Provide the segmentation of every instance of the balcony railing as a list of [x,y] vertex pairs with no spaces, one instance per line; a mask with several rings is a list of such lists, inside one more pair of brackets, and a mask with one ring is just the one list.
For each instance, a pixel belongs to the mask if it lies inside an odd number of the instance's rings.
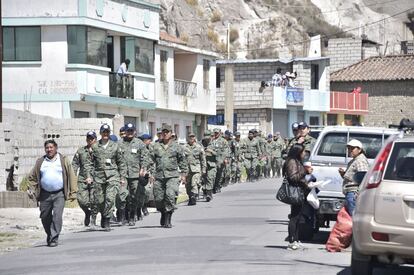
[[363,94],[344,92],[331,92],[330,103],[330,112],[333,113],[361,114],[368,114],[368,94]]
[[110,97],[124,98],[129,99],[134,99],[134,76],[130,75],[121,76],[115,73],[109,73],[110,95]]
[[197,97],[197,83],[192,82],[184,80],[180,80],[176,79],[174,81],[174,90],[175,94],[190,97]]

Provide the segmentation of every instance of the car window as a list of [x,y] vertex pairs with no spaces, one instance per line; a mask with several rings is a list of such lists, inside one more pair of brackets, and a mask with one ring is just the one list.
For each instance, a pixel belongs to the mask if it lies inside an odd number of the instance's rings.
[[414,182],[414,143],[395,143],[393,150],[389,159],[386,172],[383,179],[403,181],[407,181]]
[[[347,137],[347,133],[329,133],[324,136],[320,146],[317,154],[323,156],[341,157],[345,157],[346,151]],[[368,134],[350,133],[350,139],[357,139],[363,144],[365,153],[368,159],[374,159],[382,147],[383,142],[390,136],[384,134],[384,140],[382,134]]]

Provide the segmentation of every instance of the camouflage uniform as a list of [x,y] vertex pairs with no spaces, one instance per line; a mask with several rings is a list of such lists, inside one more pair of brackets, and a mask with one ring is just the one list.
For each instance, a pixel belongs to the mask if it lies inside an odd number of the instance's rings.
[[240,182],[241,174],[241,162],[240,143],[235,138],[230,145],[231,157],[231,164],[230,162],[231,170],[231,181],[234,183]]
[[[136,213],[137,206],[141,212],[141,207],[138,203],[138,194],[143,191],[145,194],[145,187],[141,181],[140,185],[140,172],[141,168],[146,168],[149,161],[148,158],[148,152],[145,148],[145,144],[138,138],[134,137],[129,141],[125,138],[119,143],[127,168],[127,188],[129,196],[128,197],[128,217],[130,225],[134,225],[135,213],[140,217],[140,213]],[[122,216],[125,211],[125,203],[122,203],[120,210],[121,210],[121,220],[124,220]]]
[[[301,144],[305,147],[306,155],[305,159],[308,159],[313,148],[316,142],[316,139],[309,135],[306,135],[304,138],[304,142]],[[296,144],[297,144],[300,137],[296,137],[289,140],[289,143],[287,147],[287,154],[288,154],[291,148]]]
[[92,150],[92,167],[86,169],[90,174],[93,168],[93,175],[95,187],[95,197],[97,201],[98,207],[101,213],[103,221],[107,220],[108,224],[107,228],[109,228],[109,220],[112,214],[114,207],[116,196],[120,186],[120,181],[122,180],[126,183],[125,178],[126,180],[127,172],[125,162],[118,144],[110,140],[109,139],[105,149],[101,141],[93,145]]
[[72,166],[75,174],[79,171],[77,183],[78,187],[77,200],[80,207],[85,213],[88,216],[92,216],[92,224],[95,225],[96,216],[98,212],[98,210],[95,198],[95,188],[93,183],[89,184],[85,183],[87,178],[92,178],[92,173],[86,170],[87,167],[91,165],[92,159],[92,153],[91,149],[85,146],[78,149],[73,158],[72,162]]
[[258,141],[260,147],[261,153],[259,156],[259,160],[256,167],[257,172],[257,177],[259,178],[263,176],[266,164],[266,139],[259,134],[257,137],[255,137]]
[[271,165],[273,176],[274,177],[280,177],[281,175],[281,171],[283,163],[282,152],[283,152],[285,148],[285,144],[284,140],[280,137],[275,140],[272,141],[271,156],[271,161],[272,161]]
[[265,160],[264,175],[267,179],[268,178],[270,177],[271,165],[271,161],[272,155],[271,157],[272,145],[273,141],[271,140],[267,140],[264,147],[265,148],[265,152],[264,154]]
[[213,198],[212,193],[212,189],[213,191],[217,170],[216,164],[217,162],[217,155],[216,150],[214,146],[211,141],[211,132],[207,130],[204,135],[204,140],[203,138],[202,144],[204,148],[206,160],[206,173],[203,178],[204,188],[203,193],[205,193],[205,197],[207,201],[209,201]]
[[217,161],[216,164],[217,172],[213,189],[213,193],[216,193],[221,192],[221,188],[224,182],[225,178],[225,173],[226,165],[225,160],[228,160],[229,156],[230,150],[228,143],[222,136],[219,136],[219,137],[213,140],[212,143],[215,149],[217,155],[216,156]]
[[[180,172],[187,175],[188,169],[188,164],[182,146],[171,140],[169,144],[159,143],[154,144],[151,154],[151,158],[155,165],[155,182],[153,186],[153,189],[156,207],[161,213],[161,224],[166,227],[171,227],[171,223],[167,223],[166,219],[170,218],[175,208],[175,199],[179,189],[180,179],[179,180]],[[167,129],[171,132],[171,125]]]
[[243,140],[242,140],[240,145],[241,149],[241,152],[244,159],[244,165],[247,173],[247,177],[248,181],[251,181],[257,179],[257,173],[258,159],[262,154],[262,153],[258,139],[254,138],[251,139],[247,138]]
[[201,178],[206,172],[206,159],[204,149],[201,145],[195,142],[195,143],[191,145],[188,142],[185,146],[185,152],[187,159],[189,170],[186,185],[186,190],[189,197],[189,205],[193,205],[196,204],[196,198],[198,194],[201,187]]

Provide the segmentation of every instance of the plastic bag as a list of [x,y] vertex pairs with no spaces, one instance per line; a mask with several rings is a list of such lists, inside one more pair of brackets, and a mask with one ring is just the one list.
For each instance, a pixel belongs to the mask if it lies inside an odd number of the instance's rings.
[[337,220],[335,225],[332,231],[326,244],[326,250],[330,252],[339,252],[344,249],[350,246],[352,239],[352,217],[348,213],[344,207],[342,207],[337,216]]
[[320,204],[315,188],[313,188],[308,195],[307,198],[308,203],[315,209],[319,209]]

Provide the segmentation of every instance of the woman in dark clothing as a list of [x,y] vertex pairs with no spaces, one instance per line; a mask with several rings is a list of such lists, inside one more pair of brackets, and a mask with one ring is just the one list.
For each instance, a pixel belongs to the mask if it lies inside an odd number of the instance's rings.
[[[303,160],[305,156],[305,147],[301,144],[295,144],[290,150],[287,158],[284,164],[283,169],[283,175],[288,181],[290,185],[298,186],[303,189],[305,196],[308,192],[308,187],[307,182],[306,175],[312,173],[311,168],[307,171],[303,165]],[[299,230],[299,221],[303,206],[303,205],[291,205],[291,212],[289,218],[288,232],[289,234],[288,238],[289,242],[288,249],[291,250],[296,250],[300,248],[299,239],[298,240]]]

